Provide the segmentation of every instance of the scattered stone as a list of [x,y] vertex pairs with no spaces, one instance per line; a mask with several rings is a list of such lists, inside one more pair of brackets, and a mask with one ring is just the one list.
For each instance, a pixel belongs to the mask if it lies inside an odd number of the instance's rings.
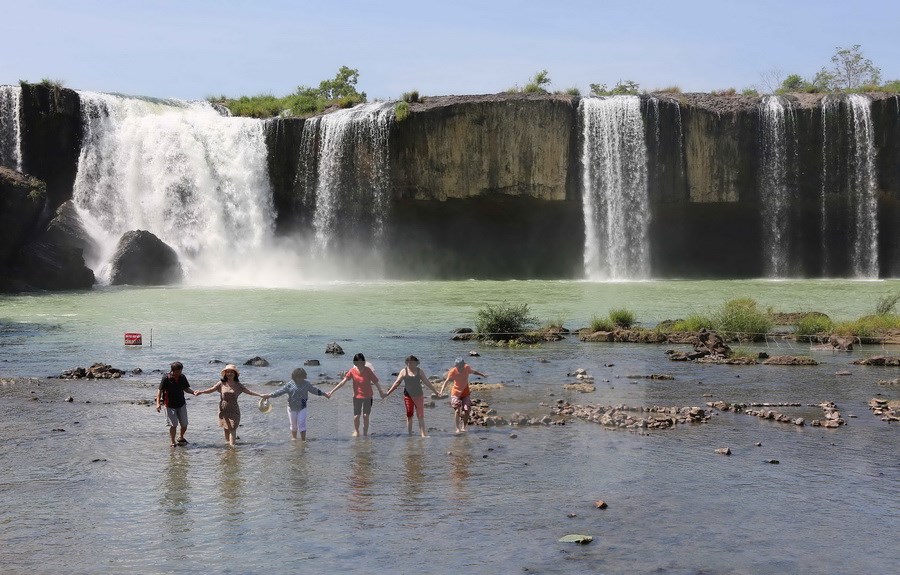
[[591,393],[596,391],[596,386],[590,383],[579,382],[581,383],[564,384],[563,388],[570,391],[575,391],[581,393]]
[[648,429],[667,429],[679,424],[700,423],[705,423],[709,421],[709,415],[704,409],[697,407],[668,407],[664,406],[632,407],[624,405],[610,406],[580,405],[572,405],[564,401],[554,408],[554,414],[566,417],[574,417],[599,424],[606,427],[630,430],[636,432]]
[[74,400],[75,399],[71,396],[69,396],[64,400],[67,402],[72,403]]
[[877,384],[881,385],[890,386],[895,386],[900,385],[900,378],[894,378],[896,379],[888,380],[879,380],[878,379]]
[[96,363],[87,368],[79,367],[64,371],[57,379],[119,379],[125,372],[121,370],[102,363]]
[[140,368],[136,368],[131,371],[132,376],[133,375],[139,375],[143,373],[143,370]]
[[628,379],[639,379],[662,380],[673,380],[676,378],[672,375],[666,374],[652,374],[648,375],[626,375],[625,377]]
[[225,362],[221,360],[217,359],[213,359],[208,362],[210,364],[224,364]]
[[594,504],[595,508],[600,509],[604,509],[608,508],[608,504],[603,500],[598,500],[594,502]]
[[766,460],[767,463],[776,465],[780,463],[779,460],[775,459],[769,459],[771,460]]
[[256,356],[246,361],[242,364],[248,366],[261,367],[269,367],[269,362],[260,356]]
[[480,357],[480,353],[479,352],[474,350],[470,350],[467,354],[471,357]]
[[760,442],[756,442],[755,445],[757,447],[761,447],[762,445],[762,443]]
[[92,463],[103,462],[107,462],[108,460],[104,458],[96,458],[91,461]]
[[548,360],[544,358],[540,358],[539,357],[538,362],[543,364],[550,363],[550,360]]
[[61,428],[55,428],[50,431],[54,432],[65,432],[65,429]]
[[573,518],[577,517],[577,514],[573,512],[571,512],[567,514],[568,519],[569,518]]
[[731,455],[731,451],[730,448],[726,447],[724,448],[719,448],[715,449],[715,453],[723,455]]
[[572,377],[584,376],[588,375],[588,371],[582,368],[578,368],[572,372],[567,374],[567,376]]
[[844,371],[839,371],[834,374],[837,376],[848,376],[852,375],[850,371],[842,370]]
[[882,421],[890,423],[893,422],[900,421],[900,400],[888,400],[877,398],[873,398],[868,402],[868,406],[875,416],[880,417]]
[[327,344],[325,353],[329,354],[338,355],[344,355],[344,350],[336,342],[332,342]]
[[514,439],[518,437],[519,436],[515,433],[510,433],[509,437],[512,439]]
[[320,366],[320,361],[316,359],[309,359],[304,361],[304,366]]

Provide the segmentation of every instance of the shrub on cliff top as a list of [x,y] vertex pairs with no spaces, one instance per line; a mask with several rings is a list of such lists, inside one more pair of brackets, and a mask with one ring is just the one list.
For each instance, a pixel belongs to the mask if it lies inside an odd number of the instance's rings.
[[495,341],[517,339],[517,337],[538,324],[537,318],[530,315],[529,306],[525,304],[512,304],[507,302],[494,305],[489,304],[477,311],[476,318],[476,332],[483,338]]
[[410,114],[409,104],[405,101],[401,101],[396,104],[394,109],[395,115],[395,119],[397,122],[401,122],[408,118]]
[[412,91],[403,93],[401,98],[404,102],[411,103],[415,103],[420,101],[420,96],[417,90]]

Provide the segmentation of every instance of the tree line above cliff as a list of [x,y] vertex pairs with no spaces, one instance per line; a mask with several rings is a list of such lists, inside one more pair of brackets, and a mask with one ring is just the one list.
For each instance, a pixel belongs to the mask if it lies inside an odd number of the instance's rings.
[[[724,96],[740,94],[746,96],[758,96],[763,94],[857,92],[883,92],[900,93],[900,79],[881,83],[881,70],[865,57],[860,44],[847,47],[837,47],[828,64],[808,79],[796,73],[787,74],[778,68],[760,73],[760,84],[739,90],[733,87],[711,91],[711,95]],[[280,116],[306,117],[336,108],[347,108],[367,100],[366,93],[358,91],[356,87],[360,74],[358,69],[341,66],[334,78],[321,81],[317,87],[299,86],[294,93],[280,97],[269,94],[231,98],[225,96],[211,97],[208,101],[226,106],[233,115],[261,118]],[[635,80],[618,80],[611,88],[605,83],[590,83],[589,96],[632,95],[642,93],[682,93],[678,85],[644,91]],[[517,85],[505,91],[511,93],[559,94],[573,96],[582,96],[577,86],[551,92],[552,81],[548,69],[537,71],[521,88]],[[397,116],[408,114],[408,107],[402,104],[420,101],[417,90],[403,94]]]

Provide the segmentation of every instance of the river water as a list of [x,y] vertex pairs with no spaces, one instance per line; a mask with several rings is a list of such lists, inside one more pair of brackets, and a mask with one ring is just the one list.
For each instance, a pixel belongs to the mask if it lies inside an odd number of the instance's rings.
[[[303,572],[498,573],[892,573],[900,559],[896,536],[900,522],[900,469],[898,429],[871,415],[865,402],[879,394],[896,400],[896,388],[875,383],[900,376],[899,369],[850,366],[853,358],[900,350],[873,346],[838,355],[810,352],[807,345],[776,342],[745,347],[770,353],[815,354],[819,367],[707,366],[668,362],[662,345],[583,344],[574,338],[535,347],[505,349],[448,341],[451,328],[473,325],[476,310],[487,302],[527,302],[540,320],[561,320],[572,329],[615,307],[628,307],[646,324],[712,309],[731,297],[750,296],[779,311],[820,310],[840,320],[871,312],[877,298],[900,288],[900,282],[797,281],[787,282],[653,282],[625,283],[472,281],[309,285],[305,289],[105,288],[86,293],[6,296],[0,298],[0,542],[4,573],[256,573]],[[710,422],[640,435],[573,420],[562,426],[475,428],[462,437],[452,434],[452,413],[442,402],[425,412],[431,438],[407,437],[400,394],[374,404],[371,438],[353,439],[349,389],[310,399],[309,442],[291,442],[283,397],[269,415],[255,410],[253,398],[242,398],[244,416],[236,449],[225,448],[212,395],[189,399],[189,447],[169,448],[164,420],[150,405],[162,367],[181,359],[195,388],[211,385],[219,368],[211,359],[238,363],[260,354],[272,364],[267,368],[242,367],[242,382],[263,392],[307,358],[323,363],[309,372],[320,385],[349,366],[349,356],[327,358],[323,349],[335,340],[350,354],[363,351],[387,384],[410,352],[419,356],[427,373],[440,373],[472,348],[481,353],[470,363],[503,388],[478,393],[501,414],[545,415],[558,398],[576,403],[689,406],[714,400],[800,402],[804,407],[778,409],[810,419],[822,416],[815,403],[835,401],[849,425],[835,430],[787,425],[734,413],[715,414]],[[97,361],[144,372],[109,382],[61,381],[45,377]],[[597,392],[583,395],[561,389],[578,366],[596,376]],[[142,332],[145,346],[125,349],[121,341],[125,331]],[[569,533],[594,535],[593,543],[582,546],[557,542]],[[672,374],[670,382],[624,377],[653,373]],[[716,447],[731,447],[730,458],[713,453]],[[597,498],[609,502],[608,510],[594,509]]]

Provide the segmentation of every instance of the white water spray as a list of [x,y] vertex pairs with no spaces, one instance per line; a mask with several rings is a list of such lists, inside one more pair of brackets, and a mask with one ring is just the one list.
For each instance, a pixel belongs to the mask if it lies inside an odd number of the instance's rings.
[[316,248],[324,258],[333,258],[345,248],[347,241],[368,246],[377,257],[382,242],[390,198],[390,182],[388,150],[388,140],[390,125],[394,117],[392,105],[374,102],[306,121],[301,142],[301,165],[297,172],[303,187],[304,204],[315,213],[312,219]]
[[274,219],[266,162],[266,149],[262,121],[240,118],[224,118],[207,103],[149,100],[80,91],[84,133],[73,197],[88,231],[103,249],[99,261],[87,262],[103,281],[108,277],[107,263],[122,232],[140,228],[152,232],[178,252],[188,283],[241,284],[266,285],[259,262],[271,241]]
[[581,100],[579,108],[583,126],[582,166],[583,170],[583,209],[585,226],[584,271],[587,279],[599,280],[646,279],[649,275],[649,251],[647,234],[649,225],[649,211],[647,157],[644,123],[640,110],[640,98],[636,96],[616,96],[607,98],[588,98]]
[[791,192],[797,188],[790,180],[790,168],[795,158],[796,146],[794,140],[796,129],[795,115],[790,103],[779,96],[766,96],[760,104],[761,168],[762,166],[760,197],[762,205],[762,218],[764,230],[764,256],[766,264],[766,275],[771,278],[787,277],[790,273],[790,255],[792,251],[790,231],[790,217],[793,201]]
[[21,86],[0,86],[0,166],[22,171],[21,142],[21,121],[20,116]]
[[868,97],[860,94],[850,94],[848,98],[848,121],[850,153],[848,157],[851,168],[848,172],[848,192],[850,199],[851,228],[853,236],[851,251],[851,263],[854,276],[858,278],[877,278],[879,273],[878,248],[878,231],[876,184],[876,172],[874,138],[874,130],[871,115],[871,102]]

